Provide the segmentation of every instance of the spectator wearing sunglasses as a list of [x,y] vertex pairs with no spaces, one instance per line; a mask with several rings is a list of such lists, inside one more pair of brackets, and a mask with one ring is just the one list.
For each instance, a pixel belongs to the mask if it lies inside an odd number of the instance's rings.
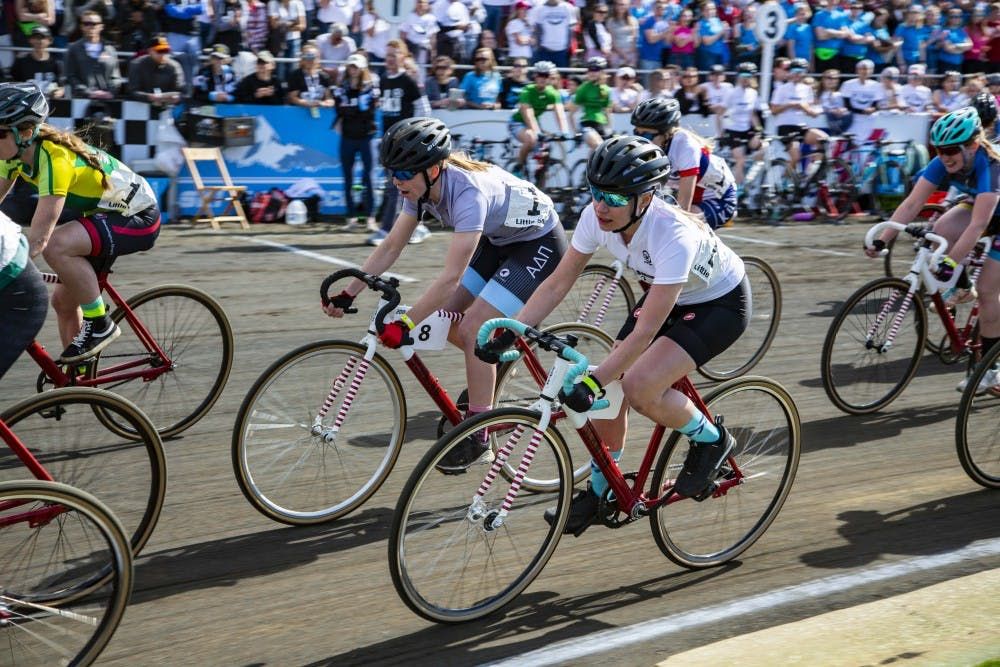
[[941,87],[932,92],[932,110],[941,113],[946,113],[960,109],[968,105],[970,98],[961,88],[962,77],[959,71],[946,71],[941,81]]
[[[84,36],[69,46],[65,55],[64,68],[67,84],[70,88],[72,96],[77,98],[108,99],[114,96],[119,90],[123,82],[116,48],[102,38],[103,21],[98,13],[87,11],[82,14],[79,23]],[[147,47],[150,42],[143,42],[142,47]]]
[[[965,21],[962,10],[957,7],[953,7],[947,11],[946,21],[939,43],[938,63],[940,68],[952,70],[962,70],[966,59],[966,53],[973,48],[973,42],[966,30]],[[973,71],[965,65],[967,71]]]
[[449,94],[450,90],[461,90],[461,84],[459,80],[454,74],[454,61],[448,56],[442,56],[435,57],[433,68],[425,82],[425,92],[431,108],[456,108],[464,106],[464,99],[460,99],[459,95],[453,96]]
[[45,94],[50,98],[61,98],[63,94],[62,81],[62,63],[55,59],[48,51],[52,41],[51,33],[47,27],[40,25],[34,28],[29,38],[32,48],[30,52],[18,57],[11,68],[11,77],[16,81],[34,81],[39,84]]
[[[449,129],[439,118],[417,117],[400,121],[388,129],[379,147],[380,161],[403,198],[403,207],[388,235],[368,257],[360,269],[381,276],[396,263],[419,226],[424,210],[453,231],[434,280],[406,314],[386,325],[378,338],[389,349],[411,345],[419,322],[440,309],[465,313],[461,322],[452,327],[449,337],[465,354],[468,395],[466,418],[492,408],[495,367],[476,358],[476,336],[482,323],[493,317],[512,317],[555,268],[566,249],[566,238],[550,198],[529,182],[520,180],[498,167],[454,151]],[[461,474],[488,450],[486,432],[478,432],[447,454],[436,467],[444,474]],[[324,311],[332,317],[341,317],[365,284],[353,279]]]
[[472,109],[497,109],[501,107],[498,99],[501,88],[501,78],[499,73],[495,71],[496,64],[491,50],[487,48],[481,48],[476,51],[473,58],[474,69],[466,73],[461,82],[461,88],[464,92],[465,106]]
[[903,103],[903,111],[913,113],[922,113],[930,108],[932,101],[932,94],[930,88],[923,83],[924,76],[926,71],[922,64],[909,65],[907,83],[901,87],[900,96]]
[[[944,294],[946,302],[958,303],[979,298],[980,317],[979,322],[984,357],[1000,342],[1000,240],[1000,218],[996,214],[1000,200],[1000,149],[988,140],[976,108],[969,106],[947,114],[938,119],[931,128],[930,143],[937,151],[937,156],[931,160],[909,194],[890,217],[897,222],[914,220],[932,192],[954,188],[971,199],[971,204],[954,205],[935,221],[933,231],[948,239],[947,255],[941,258],[932,272],[939,281],[955,285]],[[996,235],[987,255],[975,289],[965,277],[960,264],[983,235]],[[980,393],[1000,384],[1000,369],[990,368],[975,391]],[[885,230],[878,241],[888,244],[898,233],[894,230]],[[880,251],[874,247],[865,250],[868,257],[877,257]],[[956,388],[965,391],[967,380],[963,380]]]
[[511,68],[502,81],[500,97],[501,104],[503,109],[513,109],[517,107],[518,101],[521,93],[526,85],[530,82],[528,78],[528,60],[524,58],[514,58]]
[[[519,321],[537,327],[565,297],[595,253],[602,248],[624,264],[647,289],[617,335],[612,353],[568,392],[559,392],[564,409],[584,414],[605,392],[603,387],[621,378],[625,402],[616,418],[592,422],[616,462],[621,457],[627,432],[626,416],[630,407],[655,422],[677,430],[691,441],[690,450],[676,479],[675,490],[686,497],[698,496],[707,488],[736,442],[720,422],[710,423],[692,402],[670,386],[729,347],[741,336],[748,324],[750,294],[743,261],[702,222],[655,196],[672,168],[661,147],[637,136],[617,136],[602,143],[588,160],[587,175],[592,201],[583,211],[566,254],[516,316]],[[573,497],[564,532],[578,536],[596,521],[600,503],[608,489],[608,482],[593,464],[588,486]],[[495,355],[514,340],[501,338],[486,344],[483,355]],[[544,519],[552,525],[557,513],[554,509],[545,511]]]

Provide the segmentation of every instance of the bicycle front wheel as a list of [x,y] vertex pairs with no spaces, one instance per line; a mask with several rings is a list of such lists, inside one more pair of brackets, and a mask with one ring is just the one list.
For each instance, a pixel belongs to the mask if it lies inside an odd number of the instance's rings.
[[0,599],[0,644],[5,666],[54,665],[89,666],[109,642],[123,615],[132,591],[133,557],[124,531],[109,509],[91,495],[64,484],[35,480],[0,484],[0,554],[4,567]]
[[[735,463],[742,477],[739,482],[701,502],[684,499],[652,512],[650,518],[654,538],[661,551],[674,563],[687,568],[695,569],[719,565],[738,556],[755,543],[776,518],[791,489],[800,457],[801,441],[801,424],[795,403],[784,388],[766,378],[746,376],[721,385],[705,399],[713,415],[722,417],[736,444],[729,460],[721,469],[717,483],[723,485],[736,479]],[[681,470],[688,449],[679,432],[673,431],[657,461],[652,483],[653,490],[669,488]]]
[[[147,414],[164,438],[173,437],[192,426],[208,412],[222,393],[233,363],[234,339],[231,326],[222,306],[204,291],[181,285],[164,285],[142,292],[128,300],[128,306],[171,362],[169,369],[150,380],[140,377],[119,381],[111,379],[116,367],[127,364],[138,366],[123,372],[161,368],[165,361],[142,340],[135,327],[127,321],[124,309],[115,309],[111,318],[121,326],[122,335],[99,356],[96,374],[101,386],[129,399]],[[133,435],[127,426],[109,418],[108,426],[126,436]]]
[[973,481],[987,488],[1000,490],[1000,395],[995,388],[980,395],[975,395],[979,384],[986,373],[996,364],[1000,363],[1000,345],[996,347],[977,365],[975,371],[969,376],[967,386],[962,396],[956,421],[956,446],[959,459],[964,470]]
[[[502,365],[498,372],[494,404],[498,407],[526,407],[537,399],[556,355],[545,351],[532,344],[532,349],[537,365],[531,368],[525,358],[509,364]],[[574,323],[561,323],[544,328],[545,332],[564,337],[570,334],[578,339],[576,350],[582,354],[593,364],[600,364],[613,347],[613,338],[593,325]],[[536,462],[523,482],[525,488],[531,491],[544,492],[557,490],[560,480],[556,469],[546,467]],[[578,437],[570,434],[569,439],[573,443],[572,458],[577,463],[573,474],[574,484],[580,483],[590,475],[590,455]],[[507,461],[501,470],[508,479],[514,479],[517,461]],[[491,445],[496,452],[504,441],[502,437],[490,437]],[[571,428],[567,422],[566,427]]]
[[[166,489],[166,463],[160,438],[150,421],[135,405],[119,396],[102,390],[80,387],[57,389],[33,396],[3,412],[0,417],[30,453],[56,481],[82,488],[100,497],[116,515],[129,534],[132,553],[138,553],[152,534],[163,505]],[[0,482],[21,479],[31,475],[9,447],[0,448]],[[126,439],[108,429],[105,421],[94,416],[105,416],[126,427],[134,436]]]
[[761,258],[746,255],[743,259],[751,290],[751,311],[749,324],[746,330],[728,349],[698,369],[698,373],[709,379],[719,381],[731,379],[745,374],[757,365],[770,348],[777,331],[781,316],[782,298],[780,282],[773,268]]
[[[405,604],[418,615],[433,622],[454,623],[477,619],[496,611],[513,601],[539,574],[555,550],[567,518],[572,486],[571,459],[561,435],[551,425],[544,431],[538,430],[538,413],[523,409],[509,408],[488,411],[459,424],[426,453],[409,478],[396,505],[390,535],[388,553],[393,585]],[[553,493],[527,494],[524,489],[513,499],[508,493],[512,486],[497,474],[495,466],[475,464],[463,475],[444,475],[434,467],[450,450],[483,428],[504,432],[509,459],[515,466],[524,458],[529,442],[536,441],[537,447],[531,467],[538,465],[558,471],[559,485]],[[555,506],[557,515],[551,526],[542,518],[545,508]],[[505,500],[509,501],[509,511],[498,521]]]
[[364,360],[366,347],[354,342],[334,340],[311,343],[292,351],[271,365],[252,386],[238,412],[232,439],[232,465],[242,493],[256,509],[273,520],[293,525],[309,525],[335,520],[358,508],[381,486],[398,457],[405,432],[406,408],[402,384],[388,362],[376,353],[369,363]]
[[[840,308],[829,329],[822,349],[821,366],[822,383],[829,398],[837,408],[849,414],[867,414],[885,407],[899,396],[915,375],[926,338],[926,310],[922,299],[908,297],[909,284],[902,280],[881,277],[858,289]],[[910,310],[901,316],[904,307]]]
[[616,335],[635,306],[636,300],[631,287],[624,275],[617,282],[615,278],[616,272],[610,265],[593,264],[585,267],[563,300],[546,319],[547,323],[576,322],[594,325],[612,336]]

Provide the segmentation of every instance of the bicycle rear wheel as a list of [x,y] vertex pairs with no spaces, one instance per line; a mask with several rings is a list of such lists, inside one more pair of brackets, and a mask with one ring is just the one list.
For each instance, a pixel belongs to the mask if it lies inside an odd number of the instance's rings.
[[780,282],[773,268],[761,258],[750,256],[742,256],[751,290],[751,313],[748,327],[732,346],[706,364],[697,369],[700,374],[708,379],[719,381],[735,378],[748,372],[757,365],[770,348],[780,322],[782,303]]
[[384,358],[376,353],[370,362],[364,362],[365,346],[350,341],[332,340],[311,343],[291,351],[271,365],[252,386],[238,412],[232,438],[232,465],[241,490],[251,505],[270,519],[292,525],[310,525],[336,520],[357,508],[376,492],[390,472],[400,452],[406,425],[406,404],[399,377]]
[[635,306],[636,300],[631,287],[624,275],[618,282],[614,280],[616,272],[610,265],[592,264],[585,267],[563,300],[546,319],[546,323],[579,322],[596,326],[612,337],[616,335]]
[[[538,432],[538,413],[523,409],[509,408],[488,411],[456,426],[427,452],[410,476],[396,505],[387,549],[393,585],[403,602],[418,615],[433,622],[454,623],[478,619],[509,604],[538,576],[556,548],[566,520],[572,487],[571,459],[561,436],[553,427]],[[521,431],[508,460],[519,463],[531,438],[538,437],[538,447],[531,468],[537,465],[558,471],[559,485],[552,493],[528,494],[522,488],[499,527],[493,525],[511,485],[485,465],[473,465],[465,475],[443,475],[434,466],[448,451],[482,428],[504,430],[508,435]],[[558,516],[551,527],[543,518],[543,511],[554,504]],[[484,479],[493,481],[479,501],[471,503]]]
[[0,557],[5,566],[0,584],[0,643],[5,665],[90,665],[111,639],[123,615],[132,591],[133,556],[122,528],[109,509],[91,495],[69,486],[53,482],[31,480],[0,484]]
[[956,421],[956,447],[959,460],[964,470],[973,481],[987,488],[1000,490],[1000,386],[979,395],[975,393],[984,375],[996,364],[1000,363],[1000,347],[995,347],[975,368],[969,379],[961,400]]
[[[128,532],[133,553],[138,553],[152,534],[163,505],[166,489],[166,463],[160,438],[152,424],[135,405],[119,396],[102,390],[87,388],[62,388],[36,395],[9,408],[0,417],[34,457],[56,481],[79,487],[99,496],[115,514]],[[30,475],[19,458],[8,447],[0,447],[0,481],[16,480]],[[108,430],[105,421],[94,416],[107,416],[139,436],[126,439]]]
[[[795,404],[785,388],[763,377],[745,377],[720,385],[705,400],[712,414],[724,416],[724,424],[736,441],[730,461],[723,465],[717,482],[723,484],[736,475],[731,465],[733,460],[744,476],[740,482],[723,493],[699,502],[684,499],[650,513],[651,528],[657,545],[670,560],[683,567],[695,569],[719,565],[738,556],[755,543],[776,518],[791,489],[799,461],[801,445],[801,424]],[[672,485],[683,465],[688,448],[681,441],[681,433],[673,431],[657,462],[651,485],[655,493]]]
[[[164,285],[139,293],[128,300],[128,305],[173,364],[168,370],[149,381],[141,377],[101,385],[137,404],[150,418],[164,439],[175,436],[193,425],[209,411],[222,393],[231,369],[234,355],[234,338],[230,323],[221,305],[203,291],[183,285]],[[112,314],[112,319],[121,325],[122,335],[99,356],[96,371],[98,379],[120,364],[138,364],[138,369],[163,367],[163,359],[144,344],[133,327],[125,322],[125,310],[118,308]],[[127,426],[108,417],[108,427],[127,437],[134,436]]]
[[[532,344],[532,349],[539,363],[540,379],[533,377],[524,357],[515,362],[502,365],[498,371],[494,405],[498,407],[526,407],[536,400],[556,355],[545,351]],[[592,325],[576,323],[561,323],[544,328],[545,332],[563,337],[570,335],[577,337],[578,343],[575,349],[586,357],[593,364],[599,364],[611,350],[614,342],[609,335]],[[529,473],[524,479],[524,488],[537,492],[554,491],[560,482],[556,471],[534,463]],[[572,444],[572,456],[577,464],[573,474],[574,484],[580,483],[590,475],[590,455],[575,433],[565,435]],[[509,479],[513,479],[516,471],[515,462],[503,465],[502,473]],[[504,437],[491,437],[492,448],[496,452],[504,442]],[[563,430],[572,430],[567,422]]]
[[826,187],[822,190],[817,202],[821,209],[824,216],[833,221],[841,221],[850,213],[851,207],[857,197],[857,189],[853,173],[850,166],[843,160],[839,158],[832,158],[828,162],[820,179],[821,183]]
[[[893,278],[879,278],[860,288],[842,305],[830,326],[822,348],[821,367],[822,383],[829,398],[838,409],[850,414],[865,414],[877,411],[897,398],[915,375],[926,338],[926,309],[921,298],[907,299],[908,282]],[[901,319],[898,330],[894,330],[894,323],[903,305],[908,300],[910,312]]]

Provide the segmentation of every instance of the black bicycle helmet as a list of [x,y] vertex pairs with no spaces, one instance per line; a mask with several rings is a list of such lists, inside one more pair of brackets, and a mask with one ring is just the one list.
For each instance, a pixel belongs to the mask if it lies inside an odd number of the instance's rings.
[[624,135],[605,140],[588,159],[587,176],[589,184],[605,192],[628,195],[650,191],[667,178],[669,171],[669,161],[662,149],[646,139],[640,137]]
[[756,76],[758,73],[758,69],[756,64],[752,62],[741,62],[737,67],[737,74],[745,76]]
[[587,66],[588,70],[603,70],[607,69],[608,65],[608,61],[603,57],[599,56],[595,56],[587,59]]
[[449,128],[439,119],[427,117],[414,117],[399,121],[390,127],[383,137],[380,147],[380,162],[386,169],[397,170],[422,171],[446,159],[451,151],[451,140]]
[[981,91],[972,99],[972,105],[976,110],[984,127],[992,127],[996,122],[998,115],[998,109],[995,97],[987,91]]
[[666,132],[678,126],[681,118],[681,114],[679,102],[675,98],[654,97],[641,102],[634,110],[631,116],[631,123],[633,127],[649,127],[661,132]]
[[38,125],[46,119],[49,113],[49,105],[42,91],[35,85],[31,83],[2,83],[0,87],[0,125],[9,127],[22,125],[28,123]]

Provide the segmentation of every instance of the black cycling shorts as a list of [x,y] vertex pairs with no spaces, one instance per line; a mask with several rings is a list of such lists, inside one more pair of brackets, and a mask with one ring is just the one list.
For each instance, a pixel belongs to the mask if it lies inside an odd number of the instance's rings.
[[[664,324],[654,338],[667,337],[677,343],[700,367],[730,347],[748,327],[751,312],[751,294],[748,280],[745,276],[743,281],[728,293],[711,301],[696,304],[676,305],[668,316]],[[621,341],[633,330],[646,296],[643,295],[615,338]]]
[[602,124],[591,120],[587,120],[580,123],[581,128],[588,128],[595,131],[603,139],[607,139],[612,136],[613,132],[609,124]]
[[786,146],[795,141],[802,141],[809,128],[803,124],[787,124],[777,126],[777,134],[782,142]]
[[113,212],[97,212],[78,220],[86,230],[90,237],[92,246],[89,260],[97,273],[109,271],[115,259],[119,256],[152,249],[160,229],[160,211],[155,205],[131,216],[127,216]]
[[557,225],[548,233],[534,240],[517,242],[509,245],[496,246],[483,235],[461,280],[462,286],[475,296],[481,298],[506,316],[512,317],[521,309],[538,286],[552,273],[567,249],[567,242],[563,228]]
[[725,130],[722,136],[719,140],[719,146],[724,148],[727,147],[733,148],[740,147],[745,147],[756,137],[760,134],[757,130],[751,129],[746,131]]

